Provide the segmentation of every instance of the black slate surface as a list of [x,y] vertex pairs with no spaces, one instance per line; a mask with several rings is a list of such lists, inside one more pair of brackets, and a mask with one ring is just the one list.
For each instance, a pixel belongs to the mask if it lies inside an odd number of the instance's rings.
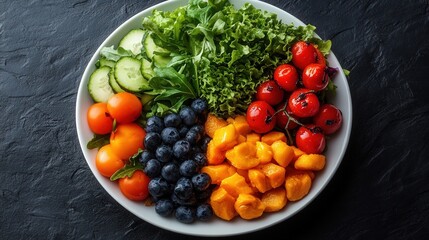
[[[351,70],[349,81],[353,102],[353,127],[349,146],[344,159],[336,174],[325,190],[306,208],[288,220],[261,231],[224,239],[258,239],[275,234],[285,239],[427,239],[429,235],[429,76],[429,0],[404,1],[396,0],[365,1],[351,0],[317,1],[313,0],[295,1],[268,0],[268,2],[291,13],[303,21],[315,25],[320,36],[333,41],[332,49],[344,68]],[[12,1],[0,0],[0,154],[0,239],[200,239],[163,230],[141,220],[116,203],[98,183],[88,167],[79,147],[75,125],[75,99],[81,76],[90,58],[99,45],[120,24],[135,14],[161,1],[157,0],[144,1],[130,0],[123,1],[53,0]]]

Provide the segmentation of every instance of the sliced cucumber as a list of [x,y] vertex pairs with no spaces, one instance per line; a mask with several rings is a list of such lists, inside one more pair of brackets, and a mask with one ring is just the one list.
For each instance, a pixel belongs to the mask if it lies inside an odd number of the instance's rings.
[[99,64],[100,67],[107,66],[111,68],[115,68],[114,67],[116,63],[114,61],[108,60],[104,58],[101,58],[98,60]]
[[127,90],[133,92],[139,92],[143,90],[150,90],[149,85],[147,80],[143,76],[141,72],[141,60],[136,59],[131,57],[123,57],[119,59],[115,66],[114,75],[118,84],[122,89]]
[[123,90],[117,82],[115,77],[114,74],[114,70],[112,69],[109,74],[109,83],[115,93],[123,92],[126,90]]
[[141,29],[133,29],[121,39],[118,46],[130,51],[135,55],[139,55],[141,52],[143,44],[142,43],[143,38],[146,32],[145,30]]
[[88,82],[88,90],[90,95],[95,102],[107,102],[109,98],[113,96],[114,92],[112,88],[109,83],[109,72],[111,71],[111,67],[104,66],[95,70],[91,75]]
[[151,79],[154,75],[154,71],[152,67],[152,63],[148,60],[144,58],[142,60],[141,71],[145,79]]
[[154,55],[153,57],[153,61],[156,67],[166,67],[171,60],[171,57],[167,57],[159,55]]
[[153,40],[153,39],[150,34],[147,34],[147,35],[145,38],[143,45],[145,51],[148,58],[151,59],[153,58],[155,52],[159,52],[164,54],[162,55],[167,55],[171,52],[161,47],[157,46]]

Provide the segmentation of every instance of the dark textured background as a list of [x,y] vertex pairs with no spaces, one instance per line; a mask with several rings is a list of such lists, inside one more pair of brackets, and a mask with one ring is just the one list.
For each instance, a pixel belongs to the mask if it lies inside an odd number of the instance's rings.
[[[83,72],[91,56],[106,37],[123,22],[135,14],[161,1],[117,0],[109,1],[67,0],[0,0],[0,154],[0,239],[199,239],[160,229],[135,217],[112,199],[95,179],[87,165],[79,148],[74,119],[76,93]],[[353,127],[349,147],[340,168],[325,190],[305,209],[293,217],[268,229],[227,239],[257,239],[274,234],[289,239],[427,239],[429,235],[429,61],[429,0],[396,1],[344,0],[320,1],[313,0],[293,1],[269,0],[268,2],[289,12],[305,22],[315,25],[320,36],[333,41],[333,50],[343,67],[351,70],[349,81],[353,102]]]

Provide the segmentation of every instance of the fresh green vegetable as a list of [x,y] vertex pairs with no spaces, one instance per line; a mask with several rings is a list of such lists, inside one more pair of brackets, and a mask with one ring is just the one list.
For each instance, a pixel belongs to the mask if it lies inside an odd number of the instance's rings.
[[[311,42],[317,45],[319,50],[325,55],[329,53],[331,46],[331,42],[315,37],[315,27],[311,25],[301,26],[286,24],[279,20],[275,14],[260,10],[248,3],[238,10],[227,0],[189,0],[188,4],[171,11],[164,11],[154,10],[151,15],[142,19],[142,28],[131,30],[122,40],[117,50],[112,46],[103,48],[100,53],[102,58],[114,63],[117,70],[117,62],[123,58],[139,60],[140,64],[135,61],[135,66],[139,65],[141,74],[134,73],[138,75],[138,84],[146,83],[142,86],[131,82],[131,89],[127,89],[131,79],[124,79],[124,74],[120,80],[115,74],[117,82],[122,89],[140,94],[145,93],[156,97],[144,108],[149,111],[145,116],[162,115],[170,111],[178,111],[183,103],[191,98],[200,97],[207,99],[210,112],[222,117],[233,116],[244,113],[250,103],[258,85],[262,82],[272,77],[273,70],[280,64],[290,62],[292,55],[290,49],[293,43],[299,40]],[[141,51],[135,49],[141,45]]]
[[129,160],[125,166],[114,173],[110,178],[111,181],[114,181],[127,176],[127,177],[131,177],[136,170],[143,170],[143,166],[138,160],[143,152],[140,148],[137,153],[135,153],[131,158],[130,156]]
[[278,20],[275,14],[262,11],[247,3],[241,9],[236,9],[226,0],[190,0],[188,5],[169,12],[154,10],[152,15],[143,19],[143,28],[147,30],[156,45],[161,48],[169,50],[171,59],[168,65],[176,69],[183,69],[183,74],[190,78],[194,88],[199,96],[207,99],[211,112],[221,117],[232,116],[244,113],[251,101],[257,85],[271,77],[274,68],[281,63],[289,62],[291,58],[290,46],[297,40],[304,40],[317,44],[322,53],[326,54],[330,51],[331,42],[316,38],[314,33],[315,27],[311,25],[297,27],[290,24],[285,24]]

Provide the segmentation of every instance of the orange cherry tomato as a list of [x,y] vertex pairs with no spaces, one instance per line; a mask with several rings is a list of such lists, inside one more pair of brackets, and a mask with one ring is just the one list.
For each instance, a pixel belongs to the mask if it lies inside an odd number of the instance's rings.
[[123,160],[115,154],[113,150],[112,149],[110,144],[106,145],[105,145],[98,150],[96,157],[96,166],[101,175],[105,176],[110,178],[116,171],[122,168],[125,164]]
[[118,156],[123,160],[127,160],[136,153],[137,153],[139,149],[144,149],[144,144],[143,144],[146,133],[144,129],[135,123],[128,123],[124,124],[118,124],[115,131],[112,132],[110,138],[110,144],[113,150],[116,154]]
[[121,191],[128,199],[136,201],[140,201],[145,199],[149,196],[148,186],[150,179],[144,172],[140,170],[136,170],[130,178],[128,177],[120,178],[119,181],[119,187]]
[[89,127],[93,133],[98,134],[107,134],[111,132],[113,127],[113,119],[108,112],[107,105],[106,103],[96,103],[92,105],[88,108],[87,115],[87,120]]
[[119,123],[130,123],[136,120],[140,115],[142,111],[142,104],[138,97],[132,93],[126,92],[121,92],[114,95],[109,99],[107,103],[107,107],[108,111],[115,120]]

